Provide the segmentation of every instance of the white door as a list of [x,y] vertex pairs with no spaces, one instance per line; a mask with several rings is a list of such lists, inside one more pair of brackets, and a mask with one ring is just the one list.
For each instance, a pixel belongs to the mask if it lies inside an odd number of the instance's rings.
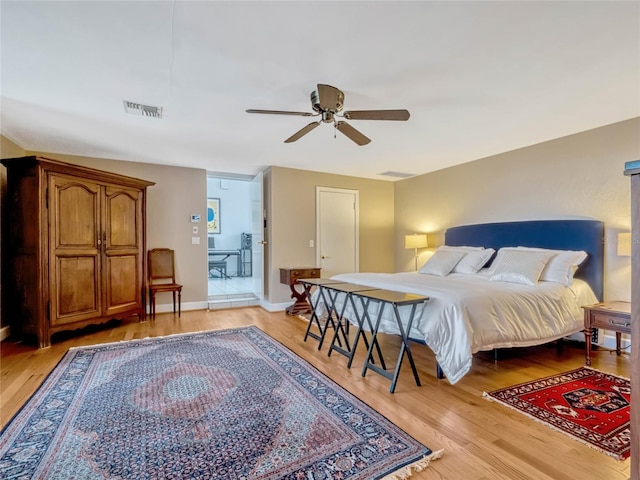
[[263,174],[261,172],[252,179],[250,193],[251,197],[252,221],[252,268],[253,294],[260,300],[264,300],[263,281],[264,250],[263,231],[264,226],[263,191]]
[[358,190],[352,190],[324,187],[316,187],[316,230],[317,234],[316,245],[316,264],[322,268],[321,276],[327,278],[340,273],[358,272],[359,268],[359,238],[358,234],[359,228],[359,194]]

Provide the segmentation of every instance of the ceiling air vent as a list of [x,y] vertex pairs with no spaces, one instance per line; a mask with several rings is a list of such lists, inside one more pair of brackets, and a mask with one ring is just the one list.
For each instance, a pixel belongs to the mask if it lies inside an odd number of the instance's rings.
[[378,175],[399,178],[409,178],[415,176],[414,174],[399,172],[392,171],[389,171],[378,174]]
[[162,119],[163,115],[163,107],[153,106],[146,105],[134,102],[123,100],[124,108],[126,113],[156,118]]

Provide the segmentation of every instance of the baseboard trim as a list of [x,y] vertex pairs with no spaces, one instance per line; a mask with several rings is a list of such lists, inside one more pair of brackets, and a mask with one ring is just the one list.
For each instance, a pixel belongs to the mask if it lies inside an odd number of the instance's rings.
[[[208,301],[202,301],[198,302],[190,302],[181,304],[181,311],[200,310],[206,310],[208,307]],[[156,303],[156,313],[162,313],[173,312],[173,303],[164,304],[160,304]],[[149,304],[147,307],[147,313],[151,315],[151,308]]]
[[[291,302],[271,303],[261,299],[258,305],[269,312],[273,312],[284,311],[287,307],[291,305]],[[209,308],[209,302],[207,299],[206,301],[183,303],[182,302],[181,311],[196,310],[205,310]],[[156,313],[162,313],[173,312],[173,303],[161,304],[156,303]],[[150,307],[148,304],[147,310],[150,315]]]
[[[261,299],[258,305],[269,312],[273,312],[284,311],[292,302],[275,303],[277,304],[271,303]],[[209,300],[197,302],[182,303],[181,309],[182,311],[197,310],[205,310],[209,308]],[[173,312],[173,303],[161,304],[156,303],[156,313],[162,313]],[[150,314],[150,307],[148,304],[147,309],[148,314]]]
[[[605,330],[603,336],[602,334],[603,330],[600,331],[602,340],[599,344],[601,346],[612,350],[616,350],[616,339],[615,332],[611,333]],[[631,343],[629,335],[623,334],[621,340],[621,350],[630,353],[630,345]]]
[[261,307],[269,312],[276,312],[285,310],[290,304],[291,306],[291,302],[286,302],[274,304],[261,299],[259,304]]
[[[615,332],[599,329],[598,341],[596,345],[607,349],[616,350],[616,339]],[[623,334],[621,340],[621,347],[622,351],[630,352],[630,336],[626,334]],[[569,339],[584,343],[585,339],[584,333],[579,332],[566,337]]]

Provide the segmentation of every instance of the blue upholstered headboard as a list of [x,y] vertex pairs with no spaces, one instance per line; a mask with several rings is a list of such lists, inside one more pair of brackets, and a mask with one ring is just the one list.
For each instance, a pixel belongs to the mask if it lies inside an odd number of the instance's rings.
[[590,285],[598,299],[603,299],[604,245],[604,222],[592,220],[540,220],[535,221],[507,222],[458,226],[447,229],[445,233],[445,244],[455,246],[483,246],[497,250],[501,247],[512,246],[524,246],[555,249],[572,250],[583,250],[588,253],[588,258],[581,264],[575,276],[585,281]]

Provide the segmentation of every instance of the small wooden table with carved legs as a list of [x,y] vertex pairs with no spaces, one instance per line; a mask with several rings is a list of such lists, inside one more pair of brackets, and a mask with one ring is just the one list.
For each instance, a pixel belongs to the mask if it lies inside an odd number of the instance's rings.
[[287,268],[280,268],[280,283],[284,284],[289,286],[292,293],[291,298],[295,299],[295,303],[286,308],[286,314],[295,315],[303,313],[311,313],[312,310],[307,298],[307,294],[305,290],[300,291],[296,290],[295,285],[299,284],[298,280],[306,278],[320,278],[321,268],[314,268],[316,267],[306,268],[291,267]]

